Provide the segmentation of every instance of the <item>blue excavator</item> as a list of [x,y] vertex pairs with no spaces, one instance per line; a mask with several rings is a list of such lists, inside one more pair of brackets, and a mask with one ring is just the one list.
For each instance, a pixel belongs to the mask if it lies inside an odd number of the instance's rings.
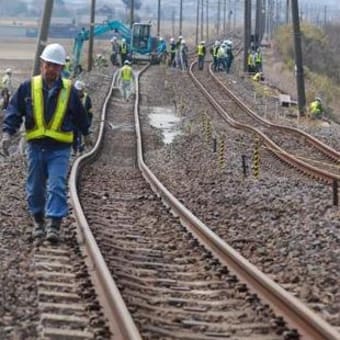
[[[132,30],[119,21],[108,21],[101,24],[97,24],[94,28],[94,37],[101,35],[110,31],[113,31],[119,34],[121,38],[125,38],[129,48],[130,57],[133,61],[144,60],[149,60],[154,63],[155,51],[157,47],[157,38],[151,36],[151,23],[133,23]],[[74,73],[76,74],[80,73],[81,69],[80,61],[83,45],[85,41],[89,40],[90,35],[90,31],[83,28],[76,36],[74,41],[72,61]]]

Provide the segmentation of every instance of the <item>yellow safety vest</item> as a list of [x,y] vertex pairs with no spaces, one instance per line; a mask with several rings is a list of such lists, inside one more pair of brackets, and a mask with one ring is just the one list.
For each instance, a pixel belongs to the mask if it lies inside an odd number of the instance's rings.
[[199,56],[203,56],[204,54],[203,50],[204,46],[201,44],[200,43],[197,47],[197,55]]
[[122,79],[125,81],[130,81],[132,79],[133,73],[132,68],[128,65],[124,65],[122,68],[121,73]]
[[39,138],[49,137],[57,141],[65,143],[73,143],[73,131],[61,131],[61,128],[65,115],[70,96],[72,84],[70,80],[62,78],[62,87],[59,94],[55,111],[49,123],[46,124],[44,116],[43,82],[41,75],[32,78],[31,87],[32,105],[34,122],[35,122],[33,129],[26,131],[26,140],[41,139]]

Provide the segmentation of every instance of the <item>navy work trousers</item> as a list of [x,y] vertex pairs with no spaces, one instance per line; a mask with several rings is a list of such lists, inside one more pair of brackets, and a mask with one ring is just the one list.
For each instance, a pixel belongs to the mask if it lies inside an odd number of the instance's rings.
[[27,153],[28,167],[28,174],[26,187],[28,206],[30,211],[33,215],[41,213],[50,218],[60,218],[64,217],[68,214],[67,195],[66,189],[67,185],[67,178],[71,147],[57,149],[48,149],[32,143],[28,143]]

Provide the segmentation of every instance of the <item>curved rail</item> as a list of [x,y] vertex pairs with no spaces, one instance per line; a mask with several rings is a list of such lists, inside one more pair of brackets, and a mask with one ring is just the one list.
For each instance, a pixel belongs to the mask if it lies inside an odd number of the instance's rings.
[[[144,162],[141,132],[139,118],[139,76],[149,67],[147,66],[137,74],[136,89],[136,97],[134,108],[137,142],[137,155],[138,165],[144,177],[153,189],[167,206],[171,207],[174,214],[178,216],[183,225],[187,227],[221,262],[233,271],[265,300],[269,303],[276,313],[284,316],[285,320],[307,338],[324,339],[339,339],[339,335],[336,330],[310,310],[302,303],[266,276],[213,232],[178,201],[156,177]],[[118,290],[109,273],[88,225],[80,204],[77,194],[76,182],[79,175],[79,169],[88,162],[93,160],[99,151],[103,135],[107,103],[112,91],[113,82],[111,89],[103,107],[99,137],[93,150],[87,154],[77,159],[72,169],[70,180],[71,201],[75,209],[75,214],[79,225],[80,235],[89,254],[92,265],[92,271],[96,282],[100,281],[100,292],[106,296],[101,301],[106,300],[106,315],[113,314],[115,318],[110,317],[110,321],[118,320],[118,327],[124,339],[140,339],[140,335],[133,321],[128,313]],[[235,121],[231,120],[232,123],[237,125]]]
[[[74,212],[78,226],[78,234],[83,245],[88,259],[87,263],[91,269],[90,274],[95,286],[98,290],[98,297],[104,309],[104,313],[109,321],[109,325],[111,332],[120,338],[130,340],[137,340],[142,338],[127,308],[119,291],[103,258],[96,241],[90,229],[80,203],[78,195],[77,184],[81,168],[86,164],[93,161],[100,150],[104,133],[106,113],[108,102],[112,93],[116,78],[117,72],[113,78],[112,83],[102,109],[99,133],[96,143],[93,149],[89,152],[76,159],[71,171],[69,182],[71,204],[74,208]],[[121,333],[117,335],[117,330]]]
[[[286,163],[298,169],[304,173],[312,177],[315,177],[329,184],[333,183],[340,180],[340,176],[337,175],[324,170],[313,166],[297,158],[290,154],[280,147],[261,131],[258,129],[246,124],[241,123],[232,118],[214,98],[199,80],[195,76],[192,70],[196,62],[193,62],[190,67],[189,74],[194,82],[201,90],[207,98],[212,106],[216,109],[219,114],[224,118],[229,125],[237,129],[245,130],[257,135],[268,148],[268,150],[275,154],[276,158],[277,157]],[[233,93],[231,97],[236,98],[238,104],[242,106],[242,110],[244,106],[249,110]]]
[[303,136],[307,141],[309,143],[324,154],[330,158],[336,161],[340,161],[340,152],[331,147],[327,145],[321,141],[302,130],[284,125],[278,124],[273,123],[265,119],[260,116],[250,108],[238,97],[223,84],[221,80],[216,77],[212,70],[210,64],[209,71],[210,74],[214,79],[228,94],[240,108],[248,113],[252,117],[267,127],[275,128],[291,132],[299,136]]

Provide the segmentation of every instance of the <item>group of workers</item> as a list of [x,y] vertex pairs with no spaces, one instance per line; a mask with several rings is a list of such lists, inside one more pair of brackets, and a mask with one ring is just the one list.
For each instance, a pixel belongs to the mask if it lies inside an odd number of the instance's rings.
[[[27,163],[28,169],[26,185],[27,203],[34,224],[32,238],[41,240],[45,238],[52,243],[57,243],[60,238],[60,228],[63,218],[67,216],[68,212],[66,183],[72,147],[75,152],[82,151],[82,135],[86,146],[92,146],[92,139],[89,131],[93,115],[91,99],[85,90],[86,84],[82,81],[78,80],[74,83],[68,78],[70,74],[69,59],[63,46],[54,42],[46,46],[40,56],[40,75],[34,76],[20,84],[17,90],[12,94],[11,68],[6,70],[1,82],[1,96],[12,95],[9,101],[3,106],[5,114],[2,129],[2,137],[0,143],[0,154],[8,157],[12,137],[18,132],[23,122],[25,127],[25,136],[27,143]],[[232,54],[231,41],[225,41],[220,44],[217,40],[211,50],[214,71],[224,71],[228,73],[233,58]],[[188,68],[188,49],[182,35],[176,43],[172,37],[167,54],[169,66],[184,70]],[[122,96],[124,100],[128,101],[134,79],[133,69],[127,56],[128,50],[123,47],[119,51],[123,64],[119,71],[119,79],[121,83]],[[316,97],[310,105],[310,112],[312,117],[318,119],[322,118],[323,110],[320,97]],[[199,69],[203,71],[206,52],[205,42],[201,41],[196,48]],[[262,57],[260,64],[255,58],[256,71],[262,70]],[[111,56],[112,63],[117,62],[116,56]],[[112,39],[112,46],[116,43],[116,39]],[[163,43],[160,52],[165,51]]]

